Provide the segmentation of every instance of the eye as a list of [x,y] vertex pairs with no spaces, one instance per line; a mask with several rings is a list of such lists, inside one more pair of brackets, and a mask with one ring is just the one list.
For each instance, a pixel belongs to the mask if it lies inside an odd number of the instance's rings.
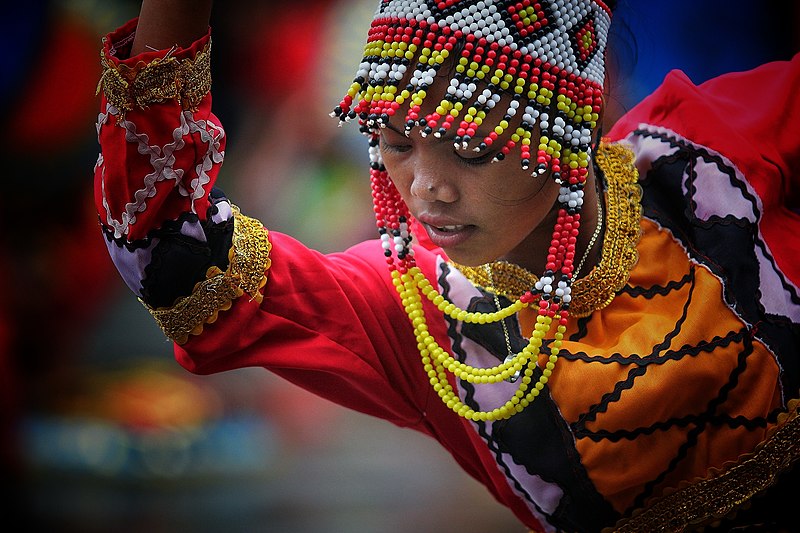
[[411,145],[408,138],[393,131],[394,130],[385,129],[381,132],[380,139],[380,148],[385,151],[394,152],[405,152],[411,149]]
[[[456,150],[455,153],[459,161],[463,164],[469,166],[476,166],[483,165],[489,163],[493,160],[496,155],[496,152],[490,150],[486,151],[475,157],[463,157],[464,150]],[[469,153],[476,153],[470,151]]]

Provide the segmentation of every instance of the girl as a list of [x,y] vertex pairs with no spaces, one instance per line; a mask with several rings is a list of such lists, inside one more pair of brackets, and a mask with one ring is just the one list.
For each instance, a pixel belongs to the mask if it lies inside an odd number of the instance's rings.
[[140,16],[105,38],[98,129],[102,152],[95,169],[96,204],[108,248],[123,277],[174,343],[177,361],[192,372],[208,373],[260,365],[335,402],[432,436],[526,526],[536,531],[685,530],[723,519],[746,525],[765,520],[757,495],[778,493],[800,451],[797,415],[799,318],[797,216],[782,204],[800,165],[795,127],[800,111],[792,92],[800,74],[800,58],[717,79],[698,87],[677,72],[602,138],[606,45],[613,7],[600,0],[511,1],[384,0],[379,3],[353,83],[332,115],[356,124],[367,137],[377,238],[340,253],[323,255],[243,214],[214,184],[224,156],[225,133],[211,109],[209,1],[144,0]]

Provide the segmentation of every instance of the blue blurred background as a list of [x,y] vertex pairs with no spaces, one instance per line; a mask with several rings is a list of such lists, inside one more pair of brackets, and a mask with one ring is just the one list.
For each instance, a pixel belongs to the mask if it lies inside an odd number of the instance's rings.
[[[259,370],[249,369],[208,377],[189,375],[173,362],[171,347],[114,271],[100,236],[92,200],[92,170],[98,151],[95,128],[100,37],[137,14],[138,2],[119,0],[34,0],[6,5],[0,24],[2,159],[6,169],[0,255],[0,479],[5,485],[4,516],[22,518],[25,531],[40,526],[52,531],[252,531],[284,532],[523,531],[514,518],[463,472],[430,439],[334,406]],[[365,143],[354,127],[339,129],[327,114],[350,83],[376,0],[307,0],[302,4],[243,0],[217,4],[214,15],[214,105],[227,130],[229,148],[219,184],[246,212],[274,230],[288,232],[321,251],[333,251],[373,235]],[[795,2],[683,1],[621,3],[616,13],[611,66],[613,83],[607,116],[612,120],[654,89],[671,68],[681,68],[697,83],[726,71],[747,69],[766,61],[790,58],[799,48],[800,10]],[[754,98],[769,98],[754,88]]]

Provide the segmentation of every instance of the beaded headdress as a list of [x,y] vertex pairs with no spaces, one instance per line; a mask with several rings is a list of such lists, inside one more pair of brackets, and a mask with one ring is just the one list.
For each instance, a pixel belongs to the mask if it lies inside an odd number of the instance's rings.
[[[565,324],[569,306],[575,246],[593,137],[602,109],[605,51],[611,18],[610,8],[600,0],[479,0],[381,0],[370,28],[363,58],[354,81],[334,113],[342,122],[356,119],[368,137],[375,216],[389,267],[401,292],[436,293],[414,264],[409,211],[387,174],[379,149],[380,128],[398,113],[404,120],[406,135],[418,128],[420,134],[441,136],[453,129],[456,149],[494,150],[499,161],[518,149],[523,169],[530,169],[534,176],[549,174],[560,184],[558,219],[544,272],[539,281],[513,307],[519,308],[539,300],[541,330],[553,320]],[[440,102],[423,113],[423,103],[441,68],[453,70],[448,85]],[[503,364],[504,378],[519,372],[530,357],[538,354],[538,346],[512,364]],[[490,126],[486,135],[475,137],[482,123]],[[474,413],[485,419],[497,418],[496,414]],[[462,405],[462,415],[473,418],[469,409]]]

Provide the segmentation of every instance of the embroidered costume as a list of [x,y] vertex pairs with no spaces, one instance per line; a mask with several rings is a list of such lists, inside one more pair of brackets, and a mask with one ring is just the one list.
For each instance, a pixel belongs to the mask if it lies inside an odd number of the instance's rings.
[[[581,131],[583,103],[560,100],[560,111],[575,123],[541,118],[570,78],[558,75],[515,142],[522,158],[559,172],[565,221],[578,227],[582,186],[590,152],[604,190],[605,220],[601,263],[584,277],[572,280],[573,256],[560,250],[542,272],[532,273],[502,262],[485,269],[457,266],[420,236],[412,249],[413,220],[405,212],[375,209],[381,237],[339,253],[322,255],[244,215],[213,185],[224,157],[225,133],[211,109],[208,35],[188,47],[128,57],[136,20],[105,38],[98,133],[102,151],[95,169],[95,199],[108,250],[124,279],[176,344],[176,359],[190,371],[204,374],[251,366],[264,367],[334,402],[432,436],[532,530],[598,531],[615,527],[627,531],[681,530],[726,516],[775,483],[800,455],[800,423],[797,418],[800,332],[798,216],[780,203],[800,167],[797,136],[781,135],[800,119],[800,108],[789,90],[800,82],[800,57],[695,86],[679,73],[672,73],[657,92],[621,120],[593,153],[590,131]],[[359,99],[360,84],[337,110],[343,119],[361,117],[366,134],[379,127],[396,96]],[[451,114],[488,58],[489,45],[478,59],[468,56],[460,95],[436,117],[414,117],[413,90],[408,120],[435,133]],[[603,43],[586,35],[609,21],[600,3],[592,15],[570,29],[587,46],[578,63],[591,74],[592,47]],[[399,205],[371,141],[375,205]],[[534,22],[554,17],[556,3],[524,3],[534,11],[514,20],[515,31],[541,35]],[[371,64],[398,80],[408,79],[399,62],[377,60]],[[756,110],[748,88],[774,89]],[[529,150],[531,132],[553,129],[553,134]],[[428,49],[440,52],[453,42],[436,34]],[[472,121],[465,119],[458,141],[469,146]],[[457,2],[440,2],[438,8],[455,17]],[[430,73],[419,70],[415,87],[425,84]],[[581,93],[594,95],[596,86],[588,83]],[[569,229],[554,240],[567,245]]]

